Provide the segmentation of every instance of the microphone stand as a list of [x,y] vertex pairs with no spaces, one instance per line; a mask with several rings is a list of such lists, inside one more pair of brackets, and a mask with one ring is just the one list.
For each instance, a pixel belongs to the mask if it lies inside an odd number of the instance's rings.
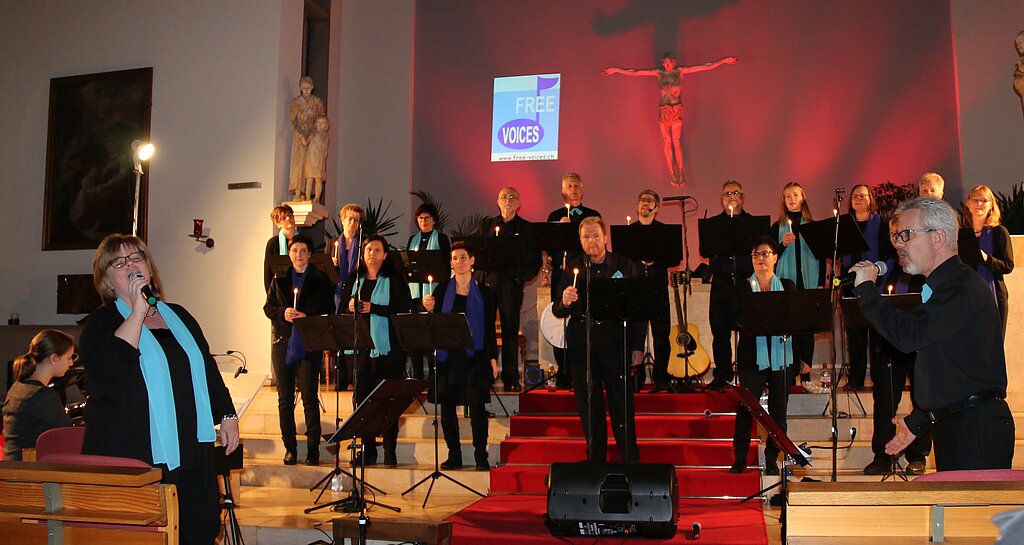
[[[832,377],[829,395],[831,407],[831,445],[832,451],[831,482],[837,482],[838,431],[837,387],[836,362],[837,357],[836,340],[836,322],[835,318],[838,314],[840,294],[839,288],[832,282],[832,294],[833,314],[832,333],[830,345],[831,351],[830,373]],[[826,277],[834,278],[834,272],[838,257],[838,246],[840,218],[839,211],[841,204],[843,188],[838,188],[836,192],[836,208],[833,244],[832,269]]]
[[[587,445],[587,458],[590,459],[596,419],[593,414],[592,405],[593,386],[592,365],[592,338],[591,334],[592,324],[590,301],[591,261],[589,254],[584,254],[585,264],[585,283],[587,288],[585,302],[585,350],[587,397],[588,435],[586,443]],[[605,425],[602,414],[601,425]]]

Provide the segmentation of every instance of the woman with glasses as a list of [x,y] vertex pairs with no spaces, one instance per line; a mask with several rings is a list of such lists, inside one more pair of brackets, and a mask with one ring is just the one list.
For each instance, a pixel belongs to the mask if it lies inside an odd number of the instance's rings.
[[475,260],[472,250],[458,240],[449,253],[454,276],[441,282],[435,291],[424,294],[422,301],[424,309],[429,312],[460,313],[467,317],[474,348],[465,350],[437,350],[437,390],[435,396],[441,404],[442,428],[448,451],[448,458],[440,467],[444,469],[461,469],[463,465],[456,405],[465,405],[470,412],[476,470],[486,471],[490,467],[487,454],[488,415],[485,405],[490,400],[489,389],[498,375],[497,348],[495,321],[497,307],[494,295],[488,287],[478,283],[472,277]]
[[959,239],[959,254],[964,263],[975,268],[991,287],[1001,315],[1003,335],[1005,337],[1008,312],[1008,294],[1003,277],[1013,271],[1014,265],[1008,230],[1000,224],[1001,216],[1000,209],[990,188],[984,185],[976,185],[969,192],[962,215],[962,228]]
[[[848,212],[868,244],[867,250],[842,257],[843,270],[848,269],[851,264],[864,260],[873,262],[884,261],[891,267],[895,253],[888,234],[888,229],[877,211],[877,205],[869,187],[864,184],[858,184],[851,189]],[[847,339],[849,358],[849,367],[846,388],[850,390],[863,390],[867,368],[869,344],[869,330],[847,328]]]
[[48,387],[51,380],[63,376],[78,358],[72,336],[58,330],[46,329],[36,334],[30,343],[29,351],[15,360],[13,367],[16,381],[7,392],[3,407],[3,460],[22,461],[22,449],[35,447],[36,441],[40,434],[47,430],[60,427],[70,427],[72,423],[57,392]]
[[[738,345],[737,370],[741,387],[746,388],[755,399],[759,399],[766,386],[768,390],[768,412],[784,432],[787,428],[786,416],[788,400],[789,386],[797,371],[793,350],[793,339],[789,336],[755,336],[741,332]],[[772,237],[762,236],[755,241],[751,256],[755,273],[737,285],[738,293],[779,291],[796,289],[793,280],[781,278],[774,271],[779,258],[780,247]],[[749,412],[739,408],[736,415],[733,444],[735,458],[730,472],[736,474],[746,471],[753,419]],[[779,472],[778,462],[779,448],[773,441],[768,441],[765,447],[765,474],[776,476]]]
[[[801,226],[813,220],[802,186],[795,181],[786,184],[783,190],[780,210],[777,221],[771,226],[771,236],[784,248],[778,258],[776,274],[781,278],[792,280],[797,289],[813,289],[821,286],[821,269],[820,262],[807,245],[806,241],[801,233]],[[813,364],[814,344],[813,332],[794,336],[794,350],[800,365],[800,374],[804,383],[810,383],[810,372]]]
[[[399,345],[395,329],[389,318],[391,315],[411,312],[411,301],[409,287],[401,275],[397,273],[387,258],[388,242],[382,237],[376,234],[365,237],[362,248],[363,260],[359,267],[345,282],[343,290],[343,305],[339,308],[343,312],[369,315],[370,336],[374,345],[373,349],[360,351],[355,355],[353,405],[357,406],[366,399],[376,386],[385,379],[404,379],[406,354]],[[383,434],[384,466],[397,466],[397,440],[399,427],[397,422]],[[378,462],[376,436],[364,436],[362,440],[365,447],[363,459],[353,458],[353,465],[373,465]]]
[[[414,217],[419,231],[410,237],[407,247],[409,251],[441,251],[445,255],[450,255],[451,245],[447,236],[440,232],[438,222],[438,210],[433,204],[424,202],[419,205],[414,212]],[[429,284],[423,283],[413,283],[409,285],[413,308],[418,308],[424,294],[431,292],[436,288],[437,282]],[[424,353],[411,353],[410,358],[410,364],[413,378],[420,379],[424,378]]]
[[105,304],[88,316],[79,344],[85,370],[85,382],[91,397],[86,407],[86,429],[82,453],[135,458],[162,468],[165,483],[176,485],[179,501],[181,543],[213,544],[218,532],[220,508],[214,450],[215,426],[220,424],[220,439],[229,455],[238,447],[239,438],[237,415],[199,324],[182,306],[163,302],[163,290],[154,261],[144,241],[132,235],[111,234],[101,241],[93,260],[93,282]]

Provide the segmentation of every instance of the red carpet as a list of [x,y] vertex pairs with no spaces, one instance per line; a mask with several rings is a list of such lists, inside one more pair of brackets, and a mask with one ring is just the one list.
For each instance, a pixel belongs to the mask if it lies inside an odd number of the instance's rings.
[[[723,496],[734,498],[756,493],[760,487],[756,448],[751,449],[747,465],[755,468],[735,476],[727,470],[733,459],[731,442],[735,407],[729,406],[718,393],[681,395],[640,393],[635,396],[637,433],[642,462],[647,463],[669,463],[676,466],[680,497],[679,530],[674,538],[663,543],[682,543],[692,540],[691,529],[693,521],[702,523],[700,541],[706,544],[767,544],[761,501],[755,500],[742,505],[738,499],[718,499]],[[491,495],[447,518],[454,523],[453,545],[522,545],[528,543],[614,543],[638,541],[634,538],[561,538],[552,536],[545,524],[547,480],[550,462],[585,460],[585,444],[572,393],[565,391],[550,392],[539,390],[520,396],[520,413],[511,418],[510,437],[501,443],[499,466],[491,470]],[[609,432],[609,462],[619,462],[618,450]]]

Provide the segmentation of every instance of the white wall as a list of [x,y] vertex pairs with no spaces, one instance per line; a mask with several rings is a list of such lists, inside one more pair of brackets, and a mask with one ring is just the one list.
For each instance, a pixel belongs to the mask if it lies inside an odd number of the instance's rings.
[[[4,254],[0,280],[0,316],[20,312],[22,324],[70,323],[81,316],[56,315],[56,275],[89,273],[93,251],[40,251],[49,78],[149,66],[154,70],[151,136],[158,150],[150,165],[149,242],[159,267],[169,300],[182,303],[200,320],[214,352],[241,350],[249,357],[251,367],[268,370],[269,323],[261,311],[263,246],[273,230],[267,216],[286,168],[287,148],[286,110],[291,97],[296,94],[301,48],[302,0],[174,1],[140,0],[129,2],[4,2],[0,28],[0,109],[0,214],[4,221],[0,241]],[[204,218],[217,245],[210,251],[188,238],[192,218]],[[228,182],[261,181],[262,189],[227,191]]]
[[964,190],[978,184],[988,185],[994,190],[1009,193],[1012,186],[1024,180],[1024,117],[1020,99],[1013,90],[1013,70],[1017,57],[1013,42],[1017,33],[1024,29],[1024,4],[1018,0],[951,0],[951,7],[959,94]]

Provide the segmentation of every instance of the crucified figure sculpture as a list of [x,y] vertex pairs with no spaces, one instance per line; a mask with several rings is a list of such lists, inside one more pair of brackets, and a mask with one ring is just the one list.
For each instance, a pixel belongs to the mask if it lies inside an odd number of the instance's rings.
[[659,124],[664,144],[664,153],[667,165],[670,172],[672,186],[683,187],[685,182],[681,144],[682,118],[683,107],[681,101],[681,81],[683,75],[715,69],[725,64],[737,64],[738,58],[734,56],[725,57],[716,61],[690,66],[677,66],[678,60],[672,52],[666,52],[661,60],[662,68],[644,69],[609,67],[602,70],[603,75],[621,74],[627,76],[656,76],[660,89],[659,116]]

